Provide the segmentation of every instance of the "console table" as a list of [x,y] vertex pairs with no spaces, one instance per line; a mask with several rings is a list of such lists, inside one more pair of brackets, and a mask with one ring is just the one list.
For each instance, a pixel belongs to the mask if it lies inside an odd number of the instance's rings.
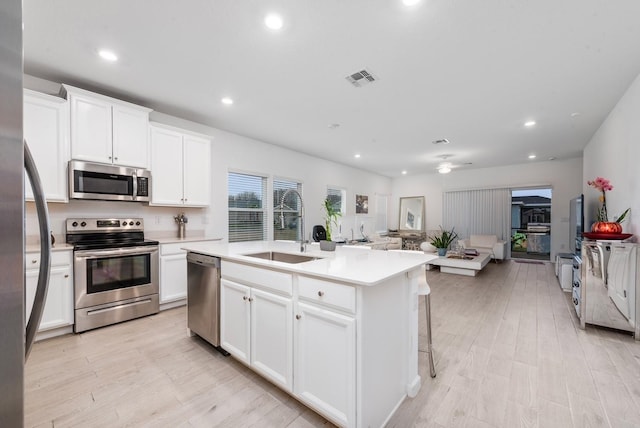
[[411,233],[403,232],[389,232],[388,235],[390,237],[398,237],[402,238],[402,250],[420,250],[420,244],[426,240],[426,232],[409,232]]

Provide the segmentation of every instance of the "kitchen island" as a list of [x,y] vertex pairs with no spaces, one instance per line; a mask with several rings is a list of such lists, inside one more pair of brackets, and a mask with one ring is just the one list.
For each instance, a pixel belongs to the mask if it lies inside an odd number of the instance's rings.
[[233,356],[336,424],[351,427],[379,427],[385,424],[406,396],[414,396],[419,390],[421,381],[418,371],[418,278],[424,274],[424,264],[436,256],[424,254],[367,250],[339,246],[335,252],[320,251],[317,245],[309,245],[306,253],[300,253],[298,243],[260,241],[243,243],[191,243],[184,246],[187,251],[221,258],[220,313],[220,345]]

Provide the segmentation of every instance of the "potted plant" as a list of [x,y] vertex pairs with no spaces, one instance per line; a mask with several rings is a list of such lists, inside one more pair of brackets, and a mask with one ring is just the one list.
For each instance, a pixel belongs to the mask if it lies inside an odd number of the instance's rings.
[[445,256],[448,248],[454,240],[458,238],[457,234],[452,227],[451,231],[445,230],[440,226],[440,231],[437,233],[430,236],[429,238],[432,245],[437,248],[438,254],[440,257]]
[[326,198],[323,205],[324,213],[325,224],[326,234],[326,241],[320,241],[321,250],[331,251],[335,250],[335,242],[332,242],[331,237],[331,229],[332,225],[337,226],[337,220],[342,214],[339,210],[335,209],[330,200]]

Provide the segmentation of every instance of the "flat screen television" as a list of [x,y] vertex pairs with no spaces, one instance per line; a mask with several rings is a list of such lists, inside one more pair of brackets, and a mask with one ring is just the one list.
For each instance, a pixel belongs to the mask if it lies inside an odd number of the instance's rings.
[[584,195],[581,195],[570,200],[570,244],[575,254],[580,254],[584,228]]

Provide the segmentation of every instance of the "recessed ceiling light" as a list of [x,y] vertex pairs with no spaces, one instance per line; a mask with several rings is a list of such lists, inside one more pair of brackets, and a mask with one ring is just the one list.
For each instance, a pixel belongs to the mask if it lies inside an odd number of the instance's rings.
[[406,169],[405,171],[404,169],[401,173],[403,174],[401,175],[406,175],[407,173]]
[[98,53],[100,57],[107,61],[114,62],[118,60],[118,59],[117,55],[113,52],[108,50],[100,50]]
[[419,0],[402,0],[402,3],[406,6],[413,6],[419,3],[421,1]]
[[535,159],[536,157],[536,155],[534,154],[532,154],[527,157],[530,159]]
[[230,98],[229,97],[225,97],[221,99],[221,102],[226,105],[232,105],[234,101]]
[[264,22],[266,26],[270,29],[275,30],[280,30],[283,26],[283,20],[281,16],[277,14],[271,13],[273,14],[268,14],[265,18]]
[[448,166],[441,166],[438,168],[438,172],[441,174],[446,174],[451,172],[451,168]]
[[355,153],[354,158],[360,158],[361,156],[359,153],[357,154],[356,155]]
[[525,128],[526,127],[532,127],[536,125],[536,121],[531,120],[524,123]]

